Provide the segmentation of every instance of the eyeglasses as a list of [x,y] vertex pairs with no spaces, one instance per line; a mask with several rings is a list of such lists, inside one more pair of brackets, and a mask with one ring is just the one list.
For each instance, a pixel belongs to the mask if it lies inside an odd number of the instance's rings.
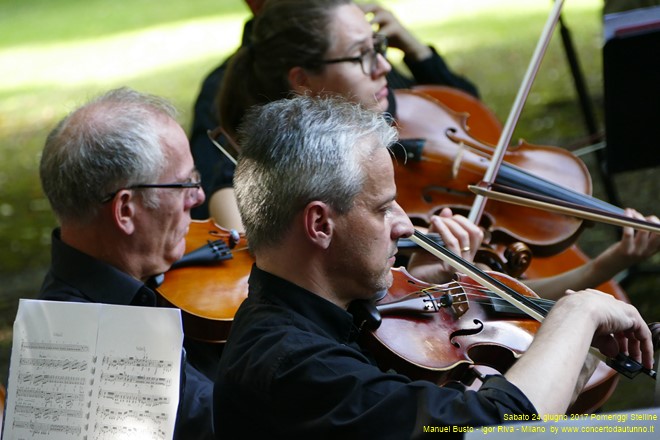
[[190,189],[195,189],[196,192],[202,187],[201,176],[198,171],[194,170],[188,182],[155,184],[138,184],[118,189],[118,190],[105,196],[101,201],[101,203],[106,203],[112,200],[120,191],[125,189],[129,190],[138,189],[156,188],[185,189],[189,191],[187,195],[192,197],[193,193]]
[[348,57],[325,60],[320,61],[321,64],[330,64],[346,62],[359,62],[361,66],[363,73],[368,76],[372,75],[376,72],[378,65],[378,54],[384,57],[388,46],[387,37],[383,34],[373,34],[373,49],[367,51],[356,57]]

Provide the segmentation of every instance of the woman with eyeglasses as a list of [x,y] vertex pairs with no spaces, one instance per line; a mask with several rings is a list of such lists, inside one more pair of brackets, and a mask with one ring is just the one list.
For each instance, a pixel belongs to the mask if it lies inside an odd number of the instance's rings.
[[[387,44],[386,31],[397,45],[407,50],[408,64],[418,80],[434,83],[446,83],[448,70],[444,62],[434,50],[420,43],[383,9],[373,5],[359,6],[351,0],[268,0],[254,22],[250,44],[240,49],[233,55],[217,99],[217,112],[225,130],[232,138],[246,110],[251,107],[298,94],[341,95],[374,111],[395,113],[395,100],[387,77],[393,68],[385,58]],[[462,216],[455,216],[446,210],[436,221],[436,228],[447,244],[457,252],[466,248],[474,249],[468,257],[473,257],[482,239],[482,231]],[[224,186],[210,196],[209,209],[212,217],[223,227],[242,229],[232,187],[233,165],[227,161],[220,178]],[[468,81],[451,74],[454,83],[476,95],[476,90]],[[445,273],[446,269],[436,264],[432,270]],[[379,24],[380,33],[374,32],[373,22]],[[364,13],[373,14],[371,23]]]
[[[423,43],[405,27],[391,11],[378,4],[361,2],[357,5],[364,11],[373,27],[388,39],[389,46],[400,50],[404,56],[403,61],[409,72],[403,72],[394,68],[386,75],[390,87],[394,89],[409,89],[419,84],[449,87],[478,97],[477,88],[470,81],[451,70],[434,48]],[[190,136],[191,150],[197,167],[201,172],[206,194],[212,194],[219,188],[216,180],[222,176],[214,175],[215,169],[224,169],[225,156],[213,146],[207,135],[207,131],[217,128],[220,124],[214,103],[218,91],[223,83],[227,68],[233,58],[231,55],[204,78],[199,94],[196,99]],[[267,0],[244,0],[253,15],[245,24],[241,41],[241,47],[248,47],[251,43],[255,19],[259,16]],[[208,203],[204,203],[192,211],[193,218],[205,220],[209,218],[209,210]],[[310,31],[303,27],[303,36]],[[307,37],[300,39],[305,46]]]
[[[226,131],[232,137],[246,110],[251,107],[298,94],[341,95],[370,109],[396,115],[396,102],[386,75],[393,69],[384,56],[386,41],[365,17],[365,10],[351,0],[268,0],[255,20],[250,44],[234,54],[217,99],[219,117]],[[588,263],[554,277],[528,282],[539,295],[557,299],[569,288],[578,289],[593,287],[608,280],[622,270],[656,253],[660,247],[660,237],[649,233],[626,230],[621,241],[614,244]],[[431,231],[438,232],[449,249],[469,260],[473,259],[483,240],[483,232],[467,219],[446,209],[432,218]],[[233,164],[227,162],[220,179],[224,186],[210,195],[209,209],[212,217],[222,226],[242,229],[232,185]],[[452,269],[419,252],[415,264],[407,269],[414,275],[429,282],[442,283],[453,273]],[[430,49],[432,56],[423,63],[430,73],[443,61]],[[391,35],[398,45],[407,33],[395,33]],[[387,31],[386,19],[379,30]],[[638,213],[630,211],[630,216],[641,217]],[[657,221],[656,217],[648,217],[648,221]],[[420,72],[415,72],[419,82]]]

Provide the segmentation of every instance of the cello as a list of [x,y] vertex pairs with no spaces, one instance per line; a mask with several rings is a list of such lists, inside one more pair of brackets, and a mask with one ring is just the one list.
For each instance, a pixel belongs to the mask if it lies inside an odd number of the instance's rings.
[[[406,90],[396,90],[397,108],[396,126],[399,130],[402,147],[395,149],[395,176],[401,205],[416,224],[427,224],[431,215],[448,206],[459,212],[468,212],[475,196],[466,188],[481,181],[490,159],[484,150],[493,148],[471,136],[467,127],[465,114],[460,115],[424,93]],[[583,225],[580,220],[529,208],[511,206],[504,203],[489,203],[481,223],[493,242],[508,244],[518,241],[528,244],[535,255],[551,255],[564,249],[575,241]],[[535,183],[540,182],[558,187],[554,182],[563,181],[565,187],[572,188],[574,193],[583,195],[591,192],[591,180],[586,166],[568,151],[555,147],[524,144],[506,153],[505,169],[512,177],[524,179],[530,176]]]
[[[484,174],[484,178],[479,178],[479,180],[486,180],[487,183],[493,181],[495,175],[494,172],[500,165],[503,157],[506,153],[504,152],[512,131],[512,122],[515,118],[515,113],[520,111],[522,107],[522,101],[521,97],[529,90],[530,79],[534,74],[534,69],[538,68],[538,62],[533,62],[528,73],[525,81],[517,99],[506,127],[498,145],[497,152],[500,155],[496,157],[493,153],[493,158],[490,162],[488,168],[485,173],[479,173],[480,176]],[[547,256],[555,254],[564,249],[564,253],[573,251],[573,255],[579,258],[585,257],[577,252],[577,248],[573,245],[569,250],[565,250],[569,246],[571,246],[580,230],[581,224],[579,220],[573,219],[573,225],[569,225],[556,234],[553,229],[553,240],[557,238],[557,241],[552,242],[553,248],[547,247],[545,243],[537,242],[531,244],[536,247],[537,254],[544,254]],[[454,137],[455,130],[454,126],[449,128],[439,135],[438,140],[446,143],[446,138],[458,145],[456,152],[449,163],[452,163],[451,174],[444,174],[444,179],[456,177],[455,170],[462,165],[464,149],[463,139],[465,139],[464,132],[459,133],[462,136]],[[547,45],[554,20],[555,24],[563,3],[559,1],[555,3],[555,7],[553,11],[554,19],[551,17],[545,30],[545,38],[542,38],[536,51],[535,58],[540,62],[540,55],[544,49],[543,44]],[[476,198],[472,206],[469,217],[473,221],[479,224],[481,223],[484,206],[483,199]],[[610,376],[609,379],[606,374],[601,385],[605,390],[609,389],[609,392],[605,391],[606,395],[601,401],[601,403],[609,397],[616,384],[617,377]],[[418,193],[413,195],[418,198],[412,200],[419,201],[419,196],[422,196],[423,203],[430,201],[429,193],[423,192],[428,189],[437,190],[431,184],[424,187],[418,188]],[[456,193],[453,188],[448,188],[452,191],[445,191],[444,196],[450,195],[452,196],[456,194],[463,195],[466,187],[459,187]],[[473,152],[479,151],[484,152],[484,149],[477,143],[473,143],[470,146]],[[516,238],[506,227],[498,228],[510,236],[509,237],[503,237],[511,242],[510,237]],[[584,186],[580,187],[583,193],[591,192],[590,184],[590,180],[588,180],[588,187]],[[434,213],[427,209],[419,211],[428,218],[429,213]],[[486,212],[486,221],[492,220],[494,217]],[[545,195],[554,195],[555,189],[551,187],[550,194]],[[562,255],[560,261],[567,262],[566,258]],[[464,128],[465,123],[459,124],[459,128]],[[577,197],[582,201],[589,201],[588,199]],[[492,201],[488,206],[492,213]],[[426,115],[422,112],[417,114],[417,118],[421,115]],[[617,289],[618,293],[624,294],[622,290]],[[546,264],[537,267],[546,268]],[[577,188],[574,183],[570,188]],[[495,133],[497,130],[497,126],[495,123]],[[447,190],[446,186],[440,190]],[[428,208],[430,204],[422,206]],[[414,119],[409,119],[414,123]],[[588,172],[584,173],[588,177]],[[618,210],[620,215],[622,210]],[[575,194],[569,194],[571,197]],[[476,159],[478,164],[479,158]],[[487,225],[489,229],[491,225]],[[557,187],[557,190],[562,189]],[[406,206],[403,208],[407,210]],[[596,407],[600,406],[599,403]],[[583,169],[586,171],[586,167]],[[402,187],[398,185],[400,189]],[[607,205],[605,208],[609,208]],[[403,157],[408,158],[408,156]]]
[[[427,101],[433,100],[439,105],[447,105],[451,111],[456,112],[453,120],[467,133],[485,142],[494,143],[500,135],[501,125],[495,115],[477,99],[459,90],[438,86],[427,85],[414,87],[414,92],[428,95]],[[572,242],[558,253],[530,258],[522,267],[524,271],[523,278],[528,279],[549,277],[570,270],[587,263],[590,259]],[[572,410],[583,412],[597,408],[606,402],[615,390],[619,377],[613,370],[600,363],[583,392],[573,406]],[[613,279],[594,287],[623,301],[630,302],[626,293]],[[571,168],[578,176],[578,182],[584,192],[590,192],[591,188],[590,176],[583,165]],[[401,204],[406,210],[407,195],[415,200],[413,206],[420,206],[420,198],[410,194],[397,180]],[[579,161],[577,158],[573,159],[568,155],[557,155],[563,164]],[[506,246],[498,243],[496,252],[501,255],[505,254]],[[412,137],[418,137],[420,133],[413,130]],[[442,204],[438,207],[449,206],[455,209],[455,205]],[[567,218],[558,218],[563,222]],[[517,269],[521,268],[518,264]]]

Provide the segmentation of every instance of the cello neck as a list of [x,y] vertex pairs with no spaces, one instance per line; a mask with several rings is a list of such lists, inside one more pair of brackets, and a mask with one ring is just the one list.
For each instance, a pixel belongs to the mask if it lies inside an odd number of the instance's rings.
[[499,184],[487,184],[483,182],[478,185],[469,185],[469,189],[476,194],[496,200],[571,216],[592,221],[606,223],[618,226],[632,228],[660,234],[660,224],[654,223],[644,220],[628,217],[624,215],[565,201],[557,198],[537,194]]
[[621,208],[613,205],[589,195],[572,190],[563,186],[533,175],[526,171],[520,168],[510,164],[504,163],[498,175],[495,180],[495,183],[519,190],[534,193],[543,196],[561,200],[573,204],[598,210],[609,213],[623,216],[626,212]]

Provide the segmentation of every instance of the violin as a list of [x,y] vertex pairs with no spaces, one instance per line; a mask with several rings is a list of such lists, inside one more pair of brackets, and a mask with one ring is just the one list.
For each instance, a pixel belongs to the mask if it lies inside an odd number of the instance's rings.
[[[516,309],[465,275],[457,274],[457,280],[441,285],[433,285],[414,278],[403,268],[392,268],[394,281],[386,295],[378,301],[377,309],[381,318],[380,325],[372,331],[362,332],[360,344],[372,353],[381,369],[391,369],[415,379],[429,380],[440,385],[453,381],[459,381],[469,386],[479,379],[484,367],[503,373],[524,353],[532,341],[541,323]],[[600,407],[611,395],[618,380],[616,372],[601,362],[570,409],[570,413],[588,413]],[[523,284],[508,275],[495,272],[487,272],[493,277],[518,291],[542,307],[548,309],[552,307],[553,301],[541,299]]]
[[[393,369],[413,377],[423,377],[442,385],[454,376],[463,377],[466,368],[478,364],[491,366],[499,371],[504,371],[525,351],[540,326],[539,322],[513,308],[504,301],[487,292],[484,288],[466,275],[458,273],[455,281],[440,285],[435,285],[416,279],[402,268],[392,268],[393,282],[386,294],[375,304],[381,319],[371,334],[373,339],[367,342],[374,353],[378,352],[371,343],[375,342],[386,348],[387,352],[381,354],[377,364],[384,369]],[[540,299],[531,290],[507,275],[495,272],[488,272],[492,276],[519,289],[521,293],[532,298],[542,306],[549,301]]]
[[[456,281],[441,285],[434,285],[415,279],[401,269],[393,269],[394,282],[386,294],[375,303],[376,311],[360,314],[360,306],[369,310],[370,302],[358,302],[354,314],[359,326],[372,329],[361,341],[375,356],[380,367],[387,369],[393,368],[412,377],[432,380],[440,384],[457,379],[469,386],[480,375],[473,370],[474,365],[485,365],[504,373],[528,347],[545,316],[555,302],[539,298],[528,288],[513,278],[497,273],[486,273],[437,245],[433,241],[416,231],[412,239],[457,268],[464,268],[470,276],[457,272]],[[612,392],[606,366],[602,363],[570,410],[582,413],[599,407]],[[607,365],[628,377],[633,377],[642,372],[656,379],[655,370],[647,370],[621,353],[616,359],[607,359]]]
[[[182,315],[182,319],[185,335],[201,341],[220,343],[226,341],[231,324],[238,308],[247,296],[249,274],[254,260],[248,250],[245,236],[218,226],[212,219],[202,221],[192,219],[186,239],[186,251],[183,264],[179,262],[175,263],[172,269],[165,273],[163,282],[157,289],[161,306],[180,308]],[[195,253],[203,256],[195,258]]]

